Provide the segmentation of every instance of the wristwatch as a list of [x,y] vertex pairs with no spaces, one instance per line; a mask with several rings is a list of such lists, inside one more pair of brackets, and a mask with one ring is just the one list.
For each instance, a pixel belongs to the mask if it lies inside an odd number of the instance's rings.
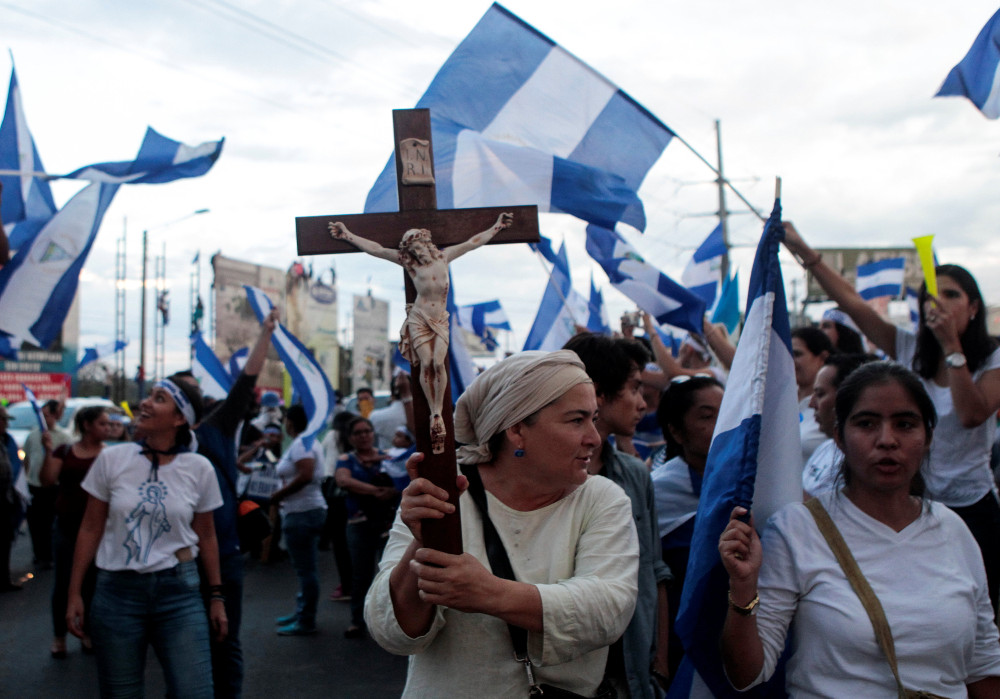
[[967,362],[966,356],[960,352],[956,352],[946,356],[945,361],[946,365],[951,368],[960,368],[966,366]]
[[742,616],[755,616],[756,614],[760,599],[759,598],[759,594],[755,594],[754,598],[745,606],[737,604],[733,599],[731,591],[729,591],[728,598],[729,606],[733,611]]

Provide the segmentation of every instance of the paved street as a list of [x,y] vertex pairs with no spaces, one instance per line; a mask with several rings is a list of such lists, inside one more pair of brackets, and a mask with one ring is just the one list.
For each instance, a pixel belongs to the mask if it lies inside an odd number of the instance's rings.
[[[348,605],[326,600],[337,579],[331,552],[320,552],[323,590],[318,620],[319,634],[309,637],[278,637],[274,631],[273,619],[292,610],[297,584],[289,561],[265,565],[248,559],[242,639],[247,671],[244,686],[244,698],[283,697],[344,697],[387,698],[400,696],[405,680],[406,659],[388,654],[370,639],[347,640],[341,635],[349,620]],[[51,626],[50,597],[53,571],[32,571],[29,539],[22,535],[16,542],[11,562],[14,578],[24,578],[24,591],[0,594],[0,696],[12,699],[57,697],[69,699],[89,699],[99,697],[93,657],[81,655],[77,639],[69,637],[69,657],[63,660],[50,659]],[[148,657],[146,691],[149,697],[164,696],[163,675],[152,651]]]

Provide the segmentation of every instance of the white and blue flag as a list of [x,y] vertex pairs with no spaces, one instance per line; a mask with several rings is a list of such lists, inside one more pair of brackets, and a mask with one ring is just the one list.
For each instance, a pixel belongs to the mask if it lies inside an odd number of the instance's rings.
[[884,259],[858,266],[855,287],[858,293],[866,300],[884,297],[900,298],[903,288],[905,269],[905,257]]
[[920,312],[919,293],[911,287],[907,286],[905,292],[905,299],[907,303],[912,330],[914,334],[918,333],[920,320]]
[[[318,433],[326,426],[326,422],[336,403],[335,394],[324,372],[308,349],[279,323],[272,334],[271,341],[291,378],[293,387],[300,399],[308,418],[307,425],[301,436],[306,447],[311,447]],[[259,289],[248,285],[244,285],[250,306],[261,323],[274,306],[265,293]]]
[[35,395],[31,389],[27,385],[22,383],[22,387],[25,393],[26,398],[29,402],[34,413],[40,431],[44,432],[48,430],[41,408]]
[[228,367],[228,372],[231,379],[234,383],[242,371],[249,357],[249,347],[243,347],[234,352],[229,358]]
[[964,58],[951,70],[935,96],[966,96],[987,118],[997,119],[1000,114],[1000,10],[991,18],[982,29]]
[[557,252],[558,264],[553,266],[538,311],[523,348],[525,350],[535,350],[552,351],[561,349],[576,333],[576,326],[584,324],[589,319],[590,311],[587,301],[572,288],[568,259],[564,241]]
[[591,257],[601,265],[613,286],[654,318],[658,324],[668,324],[700,335],[703,331],[704,301],[645,261],[633,247],[616,231],[594,225],[588,225],[586,248]]
[[[449,270],[449,283],[447,301],[447,308],[449,315],[450,341],[448,348],[450,385],[453,405],[477,375],[478,371],[470,355],[463,336],[460,331],[459,310],[456,304],[453,281]],[[398,365],[406,371],[413,373],[407,361],[406,366]]]
[[722,290],[712,316],[711,323],[723,323],[730,334],[734,333],[740,322],[739,299],[739,277],[737,271],[731,278],[727,278],[723,283]]
[[479,303],[460,306],[457,311],[459,325],[464,329],[473,333],[481,339],[487,348],[492,351],[497,345],[493,330],[502,330],[511,331],[511,325],[498,299]]
[[591,273],[590,290],[590,295],[588,305],[588,318],[585,326],[592,332],[610,336],[612,332],[609,321],[607,310],[604,303],[603,294],[596,286],[593,277]]
[[715,301],[719,284],[722,279],[722,264],[726,251],[721,224],[719,224],[709,235],[696,250],[682,274],[681,279],[682,284],[705,301],[706,308],[711,308]]
[[23,341],[45,349],[57,338],[76,292],[80,272],[90,251],[104,215],[119,185],[92,183],[75,195],[0,271],[0,355],[14,358]]
[[783,505],[801,499],[801,453],[797,428],[799,411],[791,347],[789,320],[778,254],[783,235],[780,204],[777,200],[760,241],[751,275],[745,325],[735,355],[707,461],[676,628],[686,653],[668,697],[711,697],[785,696],[783,678],[773,678],[770,683],[749,693],[736,693],[723,673],[718,641],[727,609],[728,577],[720,560],[717,543],[735,505],[752,509],[757,527],[763,527],[769,517]]
[[192,356],[191,363],[191,370],[193,375],[198,382],[203,395],[218,400],[224,400],[231,390],[233,381],[225,367],[205,341],[201,333],[196,331],[190,334]]
[[77,366],[77,370],[95,361],[109,357],[122,350],[128,345],[128,340],[117,340],[112,342],[85,348],[83,356]]
[[[620,220],[640,230],[645,229],[645,215],[636,190],[673,136],[673,132],[610,81],[498,4],[494,4],[445,62],[416,106],[431,110],[436,187],[439,208],[455,208],[536,204],[541,211],[566,213],[610,228]],[[397,211],[395,162],[392,156],[367,197],[365,212]]]
[[149,126],[135,160],[92,164],[62,177],[70,179],[80,179],[113,184],[155,184],[204,175],[214,164],[220,155],[225,139],[207,142],[194,146],[189,146],[159,134]]
[[0,124],[0,170],[15,171],[21,174],[1,174],[0,181],[2,188],[2,199],[0,203],[0,216],[12,250],[18,250],[33,239],[55,213],[56,209],[48,181],[45,177],[38,177],[35,173],[44,173],[44,168],[26,121],[21,93],[15,72],[12,68],[7,100],[3,120]]

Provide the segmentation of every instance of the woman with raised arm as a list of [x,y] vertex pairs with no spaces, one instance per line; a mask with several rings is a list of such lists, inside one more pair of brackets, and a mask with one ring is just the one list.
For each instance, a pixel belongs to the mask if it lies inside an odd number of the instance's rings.
[[[448,696],[515,697],[555,686],[585,697],[611,697],[603,681],[609,645],[621,636],[633,614],[637,594],[638,544],[629,498],[610,479],[588,476],[587,467],[601,440],[595,425],[597,402],[593,385],[576,353],[563,350],[555,352],[525,352],[508,357],[476,378],[456,404],[455,433],[461,444],[458,459],[464,473],[458,480],[464,554],[452,555],[423,547],[420,521],[455,511],[446,491],[417,476],[418,452],[408,464],[413,480],[406,489],[380,568],[366,603],[366,618],[374,638],[388,651],[411,656],[404,697]],[[522,645],[519,663],[510,650]]]
[[985,305],[974,276],[958,265],[943,265],[936,267],[939,295],[931,296],[923,285],[920,291],[920,321],[917,335],[889,323],[864,301],[844,278],[823,262],[821,255],[808,246],[790,223],[785,222],[785,244],[831,297],[854,321],[862,333],[891,358],[916,372],[934,403],[939,419],[929,458],[922,470],[927,496],[948,505],[965,521],[982,550],[993,608],[997,610],[1000,573],[1000,508],[989,460],[994,430],[993,419],[1000,407],[1000,350],[987,331]]
[[718,545],[729,579],[729,607],[721,639],[727,678],[739,690],[770,678],[789,638],[791,654],[786,669],[786,688],[790,697],[904,697],[913,689],[943,697],[1000,697],[1000,644],[979,549],[964,524],[949,508],[920,496],[917,474],[931,444],[936,418],[934,405],[915,374],[892,362],[871,362],[851,373],[839,388],[836,400],[836,441],[843,452],[843,489],[824,492],[806,504],[792,503],[773,515],[759,540],[744,508],[736,507]]
[[[81,484],[89,496],[76,544],[66,614],[69,631],[82,639],[86,614],[81,591],[85,574],[95,555],[98,573],[90,620],[102,697],[142,696],[147,648],[151,644],[164,670],[168,697],[213,698],[209,627],[218,641],[226,636],[227,626],[213,513],[223,502],[214,468],[206,458],[192,452],[192,428],[201,418],[202,406],[197,388],[179,378],[167,378],[156,383],[150,395],[141,402],[136,425],[139,442],[104,448]],[[212,593],[208,617],[200,591],[199,557]]]

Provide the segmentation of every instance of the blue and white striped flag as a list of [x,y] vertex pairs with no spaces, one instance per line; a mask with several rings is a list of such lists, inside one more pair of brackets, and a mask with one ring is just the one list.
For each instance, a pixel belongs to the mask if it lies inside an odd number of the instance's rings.
[[[448,349],[450,386],[453,404],[457,401],[469,384],[474,380],[478,373],[477,369],[470,356],[462,334],[459,330],[459,309],[456,304],[453,280],[449,270],[449,283],[447,301],[447,308],[449,315],[450,341]],[[407,361],[406,365],[396,364],[408,373],[413,373]]]
[[997,119],[1000,114],[1000,10],[991,17],[982,29],[964,58],[951,70],[935,96],[966,96],[987,118]]
[[919,293],[911,287],[906,287],[905,293],[912,330],[916,334],[919,330],[920,314]]
[[[431,110],[437,196],[440,209],[518,204],[536,204],[540,211],[563,212],[610,228],[620,220],[640,230],[645,228],[645,213],[636,193],[646,174],[673,136],[673,132],[612,83],[501,6],[494,4],[446,61],[416,106]],[[395,160],[390,159],[367,197],[365,212],[397,211]]]
[[[291,378],[293,387],[300,399],[308,417],[308,423],[302,434],[303,441],[307,447],[311,446],[316,436],[326,425],[327,419],[332,412],[336,402],[335,394],[324,372],[312,355],[297,338],[285,329],[281,324],[277,324],[272,336],[271,341]],[[259,289],[244,284],[250,306],[261,323],[274,306],[265,293]]]
[[524,350],[535,350],[552,351],[560,349],[576,334],[576,324],[584,325],[589,318],[590,312],[587,301],[572,288],[568,259],[564,241],[557,252],[558,264],[554,265],[535,318],[524,345]]
[[608,276],[612,285],[654,318],[660,324],[668,324],[700,335],[703,331],[704,301],[645,261],[631,245],[616,231],[588,224],[586,248],[591,257],[600,264]]
[[234,352],[230,357],[228,363],[228,372],[231,379],[234,383],[242,371],[248,359],[249,351],[249,347],[243,347]]
[[586,326],[591,332],[610,336],[612,332],[602,292],[596,287],[593,277],[591,273],[590,290],[590,295],[588,305],[588,309],[589,313]]
[[681,281],[690,291],[703,299],[707,308],[711,308],[715,301],[719,284],[722,279],[722,263],[726,250],[721,224],[719,224],[702,243],[695,252],[682,274]]
[[0,270],[0,354],[13,358],[23,341],[46,349],[58,336],[77,289],[79,275],[92,246],[104,215],[119,185],[92,183],[75,195],[41,230],[30,243],[22,247],[8,264]]
[[511,331],[511,325],[498,299],[475,304],[463,305],[458,308],[459,325],[481,337],[488,328]]
[[866,300],[884,297],[900,298],[903,288],[905,269],[905,257],[899,257],[880,260],[862,265],[858,265],[855,286],[858,293]]
[[56,208],[47,178],[34,176],[34,173],[44,173],[44,168],[26,121],[21,94],[14,69],[12,69],[5,112],[0,128],[0,170],[15,171],[23,174],[4,174],[0,176],[3,191],[0,203],[0,216],[12,250],[17,250],[31,241],[56,212]]
[[203,395],[219,400],[224,400],[232,388],[233,380],[222,363],[205,341],[200,332],[193,332],[190,337],[192,354],[191,365],[191,371],[198,382]]
[[30,403],[36,418],[40,430],[44,432],[48,430],[41,408],[35,395],[31,389],[27,385],[22,383],[22,387],[25,393],[26,399]]
[[128,340],[117,340],[112,342],[94,346],[94,347],[85,348],[84,354],[77,366],[77,370],[92,362],[112,356],[116,353],[124,349],[128,344]]
[[773,679],[771,684],[754,692],[741,694],[732,689],[722,670],[719,639],[727,608],[728,579],[717,550],[719,538],[735,506],[752,507],[757,527],[763,527],[769,517],[783,505],[801,499],[801,451],[798,438],[798,403],[791,350],[790,329],[778,253],[783,234],[780,201],[776,201],[760,242],[751,275],[745,325],[735,355],[708,456],[676,627],[685,648],[685,657],[668,697],[710,697],[785,696],[783,678]]
[[80,179],[113,184],[155,184],[204,175],[214,164],[220,155],[225,139],[207,142],[194,146],[189,146],[161,135],[149,126],[135,160],[92,164],[62,177],[73,179]]

